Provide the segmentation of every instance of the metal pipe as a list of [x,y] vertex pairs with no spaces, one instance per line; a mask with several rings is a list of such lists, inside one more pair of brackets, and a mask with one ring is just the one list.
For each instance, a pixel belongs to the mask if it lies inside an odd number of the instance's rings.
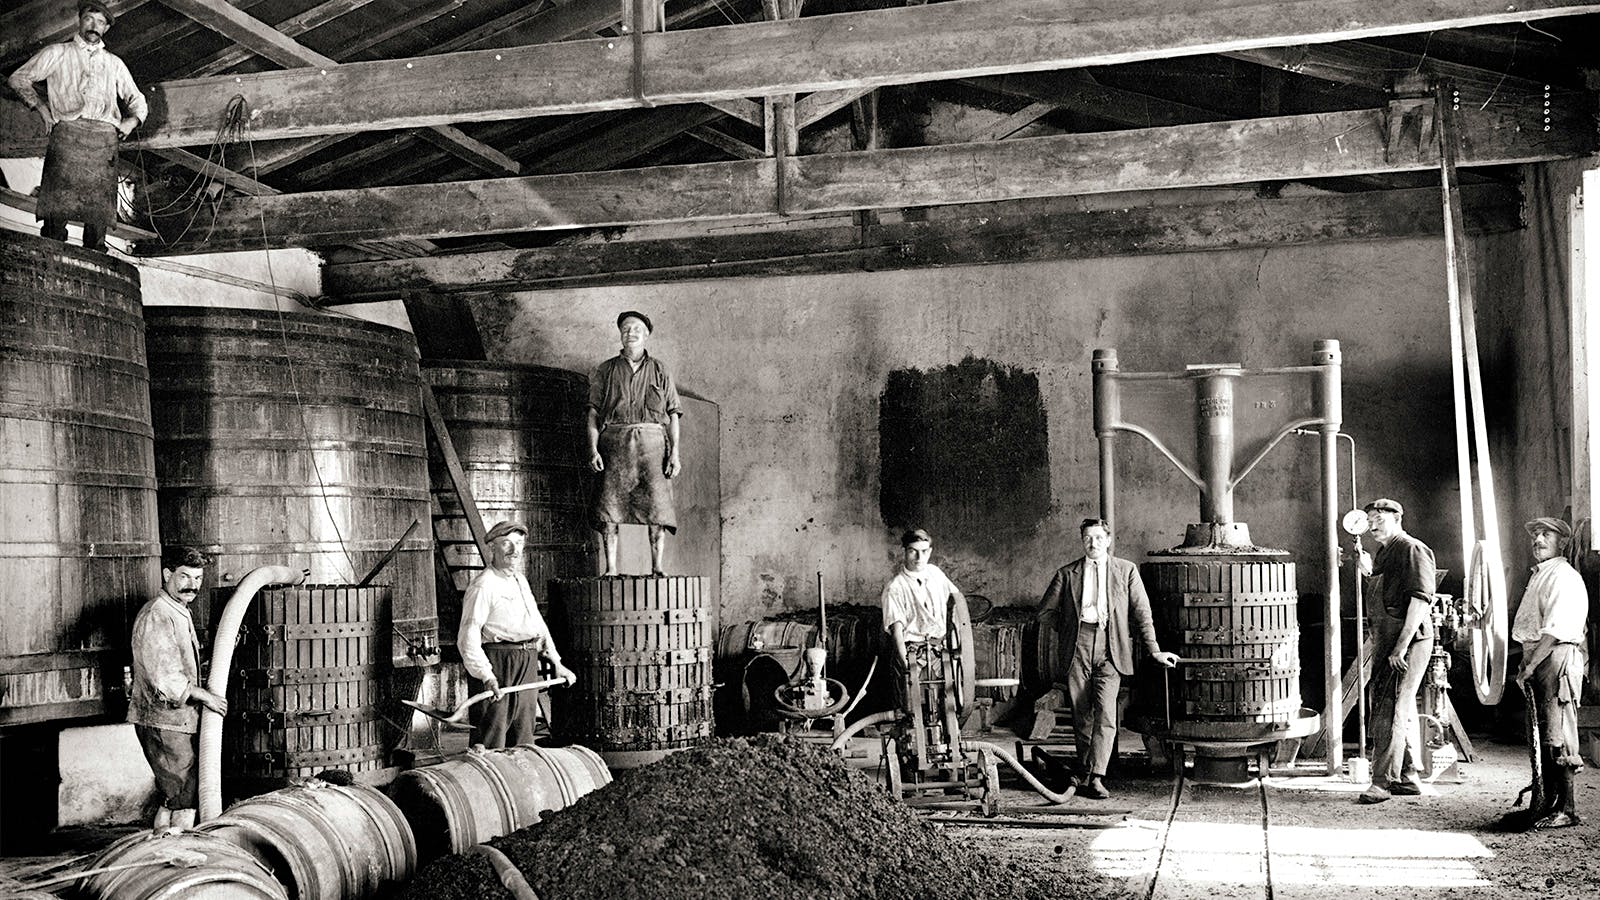
[[894,721],[896,717],[895,711],[885,711],[867,716],[847,727],[832,741],[829,748],[835,751],[842,749],[849,739],[871,725]]
[[1339,584],[1339,522],[1337,470],[1337,424],[1322,426],[1322,443],[1324,527],[1327,575],[1327,598],[1325,610],[1325,701],[1324,740],[1327,747],[1328,775],[1337,774],[1342,768],[1342,715],[1343,703],[1340,665],[1342,658],[1340,619],[1341,606]]
[[1216,372],[1200,378],[1196,387],[1196,461],[1201,478],[1200,517],[1203,523],[1231,524],[1234,520],[1232,470],[1234,462],[1234,373]]
[[1100,516],[1106,523],[1111,533],[1115,535],[1114,472],[1114,423],[1120,419],[1120,396],[1116,376],[1119,366],[1117,352],[1113,349],[1098,349],[1094,351],[1091,365],[1093,376],[1093,419],[1099,446]]

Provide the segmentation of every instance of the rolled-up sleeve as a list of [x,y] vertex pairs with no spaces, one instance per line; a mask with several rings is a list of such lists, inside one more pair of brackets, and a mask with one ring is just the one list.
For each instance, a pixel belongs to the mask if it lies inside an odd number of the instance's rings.
[[138,87],[126,65],[119,59],[117,65],[116,82],[115,86],[117,95],[124,104],[128,114],[136,118],[142,123],[148,117],[148,104],[145,97]]

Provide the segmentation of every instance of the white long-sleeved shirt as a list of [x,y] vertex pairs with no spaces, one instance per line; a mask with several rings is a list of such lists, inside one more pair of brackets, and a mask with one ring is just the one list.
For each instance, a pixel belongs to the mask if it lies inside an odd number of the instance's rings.
[[885,587],[880,598],[883,611],[883,630],[888,633],[896,623],[902,625],[904,638],[908,643],[942,639],[948,630],[948,603],[951,596],[957,589],[937,566],[926,562],[917,573],[908,572],[902,566]]
[[540,655],[554,658],[551,636],[548,627],[537,606],[530,586],[521,571],[508,575],[489,567],[480,571],[471,581],[464,595],[461,621],[457,637],[457,647],[468,673],[481,681],[490,680],[493,672],[482,645],[487,642],[536,642]]
[[143,122],[148,114],[148,104],[123,61],[105,48],[103,43],[92,44],[75,35],[72,39],[44,47],[10,76],[9,84],[31,107],[38,96],[34,85],[41,81],[46,83],[46,102],[51,113],[58,121],[81,119],[118,125],[123,117],[119,107],[119,100],[126,104],[127,114]]
[[1588,604],[1588,596],[1581,576],[1565,558],[1557,556],[1543,561],[1534,567],[1513,624],[1512,638],[1530,647],[1540,641],[1542,635],[1549,634],[1558,642],[1583,644]]

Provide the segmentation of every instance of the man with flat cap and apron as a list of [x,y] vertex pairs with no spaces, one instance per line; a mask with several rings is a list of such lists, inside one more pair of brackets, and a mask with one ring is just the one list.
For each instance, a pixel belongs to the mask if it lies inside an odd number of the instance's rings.
[[1545,780],[1545,808],[1531,811],[1535,829],[1566,827],[1582,823],[1575,806],[1574,777],[1583,766],[1578,735],[1578,709],[1587,663],[1584,640],[1589,597],[1582,577],[1564,555],[1573,541],[1573,530],[1564,520],[1543,516],[1525,524],[1536,563],[1513,621],[1511,638],[1521,644],[1523,655],[1514,680],[1531,689],[1541,726],[1536,751],[1543,754],[1541,769]]
[[599,364],[591,375],[588,420],[588,440],[592,469],[602,475],[593,508],[594,528],[601,533],[605,557],[605,575],[617,575],[618,535],[620,524],[648,525],[652,575],[663,575],[665,532],[676,533],[677,525],[671,480],[682,470],[679,449],[681,403],[673,379],[659,359],[648,354],[644,346],[654,327],[644,312],[625,311],[616,318],[622,347],[619,354]]
[[[143,121],[148,113],[147,101],[137,87],[125,63],[105,48],[104,37],[115,19],[102,2],[79,2],[77,32],[67,41],[44,47],[10,76],[9,85],[29,108],[38,111],[49,134],[36,213],[43,237],[66,241],[68,221],[79,221],[84,225],[83,244],[86,249],[105,251],[105,233],[115,224],[117,203],[117,143]],[[46,88],[42,96],[35,85],[43,82]]]

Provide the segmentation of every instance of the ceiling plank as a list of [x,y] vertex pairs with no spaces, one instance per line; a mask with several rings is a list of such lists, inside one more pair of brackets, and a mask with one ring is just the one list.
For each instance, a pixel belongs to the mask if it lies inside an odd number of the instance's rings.
[[689,136],[718,149],[737,159],[759,159],[765,156],[764,150],[741,141],[709,126],[700,126],[687,131]]
[[967,136],[967,140],[975,142],[1003,140],[1032,124],[1060,107],[1052,103],[1033,102],[1020,110],[997,120]]
[[[1437,145],[1385,147],[1387,110],[1377,109],[1088,134],[1057,135],[999,142],[800,156],[785,161],[784,194],[780,198],[774,162],[737,161],[614,171],[321,192],[224,200],[209,242],[195,240],[167,252],[221,251],[256,232],[263,216],[279,246],[305,246],[399,237],[456,236],[657,222],[749,217],[779,212],[801,213],[947,204],[1419,170],[1437,165]],[[1462,165],[1497,165],[1579,157],[1593,150],[1587,109],[1552,108],[1553,130],[1540,131],[1540,110],[1495,106],[1462,109]]]
[[801,128],[811,125],[838,110],[848,106],[857,99],[874,89],[869,87],[814,92],[796,100],[795,113],[797,125]]
[[[161,0],[166,4],[226,36],[250,51],[286,66],[332,67],[317,69],[324,75],[337,68],[339,61],[306,47],[283,33],[221,0]],[[516,174],[520,172],[518,164],[502,153],[472,138],[457,128],[442,124],[430,126],[427,140],[481,169],[494,174]]]
[[1274,47],[1235,51],[1223,55],[1275,69],[1288,71],[1334,83],[1386,90],[1401,76],[1419,72],[1453,80],[1463,91],[1464,99],[1474,102],[1492,94],[1513,95],[1540,95],[1544,89],[1544,83],[1505,73],[1393,49],[1365,42],[1351,42],[1343,45]]
[[744,98],[721,99],[708,100],[705,104],[725,114],[758,128],[765,128],[764,109],[761,103]]
[[[340,302],[377,302],[417,289],[440,293],[547,289],[665,282],[699,278],[823,273],[1286,246],[1319,242],[1440,236],[1444,230],[1437,188],[1393,191],[1031,214],[1003,212],[873,226],[864,234],[855,227],[828,227],[513,250],[496,250],[399,261],[328,265],[323,272],[324,293]],[[1472,233],[1503,232],[1522,227],[1520,191],[1504,185],[1463,188],[1467,227]]]
[[1055,105],[1105,121],[1145,127],[1154,127],[1215,121],[1231,117],[1222,112],[1100,84],[1087,72],[1070,70],[1059,72],[1020,73],[980,78],[962,79],[960,83],[997,93]]
[[[326,70],[308,69],[160,83],[149,89],[152,111],[142,142],[149,147],[207,143],[215,130],[215,116],[236,93],[245,95],[257,139],[398,128],[836,89],[1116,63],[1273,46],[1351,40],[1380,35],[1600,11],[1597,0],[1451,0],[1242,0],[1198,10],[1184,0],[1133,0],[1113,5],[1064,8],[1058,0],[953,0],[945,3],[648,34],[350,64]],[[221,0],[170,0],[188,6],[210,7]],[[635,78],[635,40],[645,68]]]
[[[372,0],[328,0],[298,15],[272,26],[287,37],[295,37],[315,29],[372,2]],[[256,54],[249,47],[235,46],[218,52],[168,77],[175,79],[202,77],[222,72],[251,58]]]

